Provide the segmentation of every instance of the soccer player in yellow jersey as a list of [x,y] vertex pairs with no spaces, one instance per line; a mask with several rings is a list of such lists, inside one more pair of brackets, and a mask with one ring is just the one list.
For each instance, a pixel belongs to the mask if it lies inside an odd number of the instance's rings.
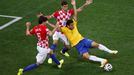
[[111,50],[109,49],[105,46],[101,44],[97,43],[94,41],[83,37],[79,32],[77,28],[77,16],[76,5],[75,0],[73,0],[72,3],[74,10],[74,19],[72,20],[68,20],[66,24],[66,27],[61,27],[61,30],[66,36],[70,42],[72,47],[75,47],[79,53],[79,54],[83,56],[83,58],[89,60],[99,62],[101,63],[100,67],[104,67],[104,65],[109,61],[106,59],[97,57],[93,55],[90,55],[88,52],[89,49],[92,48],[99,48],[97,49],[102,50],[112,54],[116,54],[119,52],[115,50]]

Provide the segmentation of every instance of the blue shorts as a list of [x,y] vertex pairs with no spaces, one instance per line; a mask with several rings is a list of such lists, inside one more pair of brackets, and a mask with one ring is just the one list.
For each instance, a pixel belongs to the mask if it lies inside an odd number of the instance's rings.
[[93,40],[87,39],[85,38],[79,42],[75,47],[79,53],[80,55],[84,55],[82,54],[85,53],[89,51],[89,48],[92,48],[91,43],[92,45]]

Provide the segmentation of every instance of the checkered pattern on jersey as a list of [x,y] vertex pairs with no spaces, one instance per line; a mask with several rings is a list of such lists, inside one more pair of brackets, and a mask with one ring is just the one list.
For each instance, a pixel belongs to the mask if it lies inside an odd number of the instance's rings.
[[58,24],[64,26],[66,25],[67,20],[69,20],[74,13],[74,10],[72,9],[68,10],[66,12],[62,10],[56,11],[53,15],[57,20]]
[[49,48],[48,39],[48,37],[46,37],[46,39],[38,41],[40,40],[38,40],[37,46],[39,46],[43,48]]
[[48,40],[48,34],[49,30],[46,26],[42,25],[37,25],[39,26],[35,26],[30,32],[31,34],[35,34],[38,40],[37,45],[38,46],[42,47],[43,48],[48,48],[49,46],[48,42],[49,38]]

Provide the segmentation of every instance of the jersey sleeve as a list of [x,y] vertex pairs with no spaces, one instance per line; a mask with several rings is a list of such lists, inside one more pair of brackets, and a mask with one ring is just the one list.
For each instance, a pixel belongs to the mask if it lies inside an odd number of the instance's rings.
[[69,12],[71,15],[71,16],[74,15],[74,10],[72,9],[70,9]]
[[57,18],[59,15],[58,11],[57,11],[53,13],[53,17]]
[[31,29],[30,32],[31,34],[35,34],[35,27]]

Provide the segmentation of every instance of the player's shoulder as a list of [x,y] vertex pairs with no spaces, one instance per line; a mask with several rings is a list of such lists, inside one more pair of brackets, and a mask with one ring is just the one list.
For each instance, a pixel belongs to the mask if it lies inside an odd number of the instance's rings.
[[33,29],[39,28],[38,27],[38,25],[37,25],[32,28]]
[[65,31],[67,28],[65,26],[61,26],[63,27],[60,27],[62,31]]
[[74,12],[74,9],[68,9],[69,12]]
[[61,10],[58,10],[54,12],[53,15],[54,17],[58,16]]
[[69,11],[73,11],[75,9],[70,8],[72,9],[69,9]]
[[73,22],[77,23],[77,20],[73,19],[72,18]]
[[48,29],[49,28],[45,25],[42,25],[42,28]]
[[58,10],[53,13],[58,13],[63,10]]
[[46,30],[47,26],[45,25],[40,24],[35,27],[37,28],[45,28]]

